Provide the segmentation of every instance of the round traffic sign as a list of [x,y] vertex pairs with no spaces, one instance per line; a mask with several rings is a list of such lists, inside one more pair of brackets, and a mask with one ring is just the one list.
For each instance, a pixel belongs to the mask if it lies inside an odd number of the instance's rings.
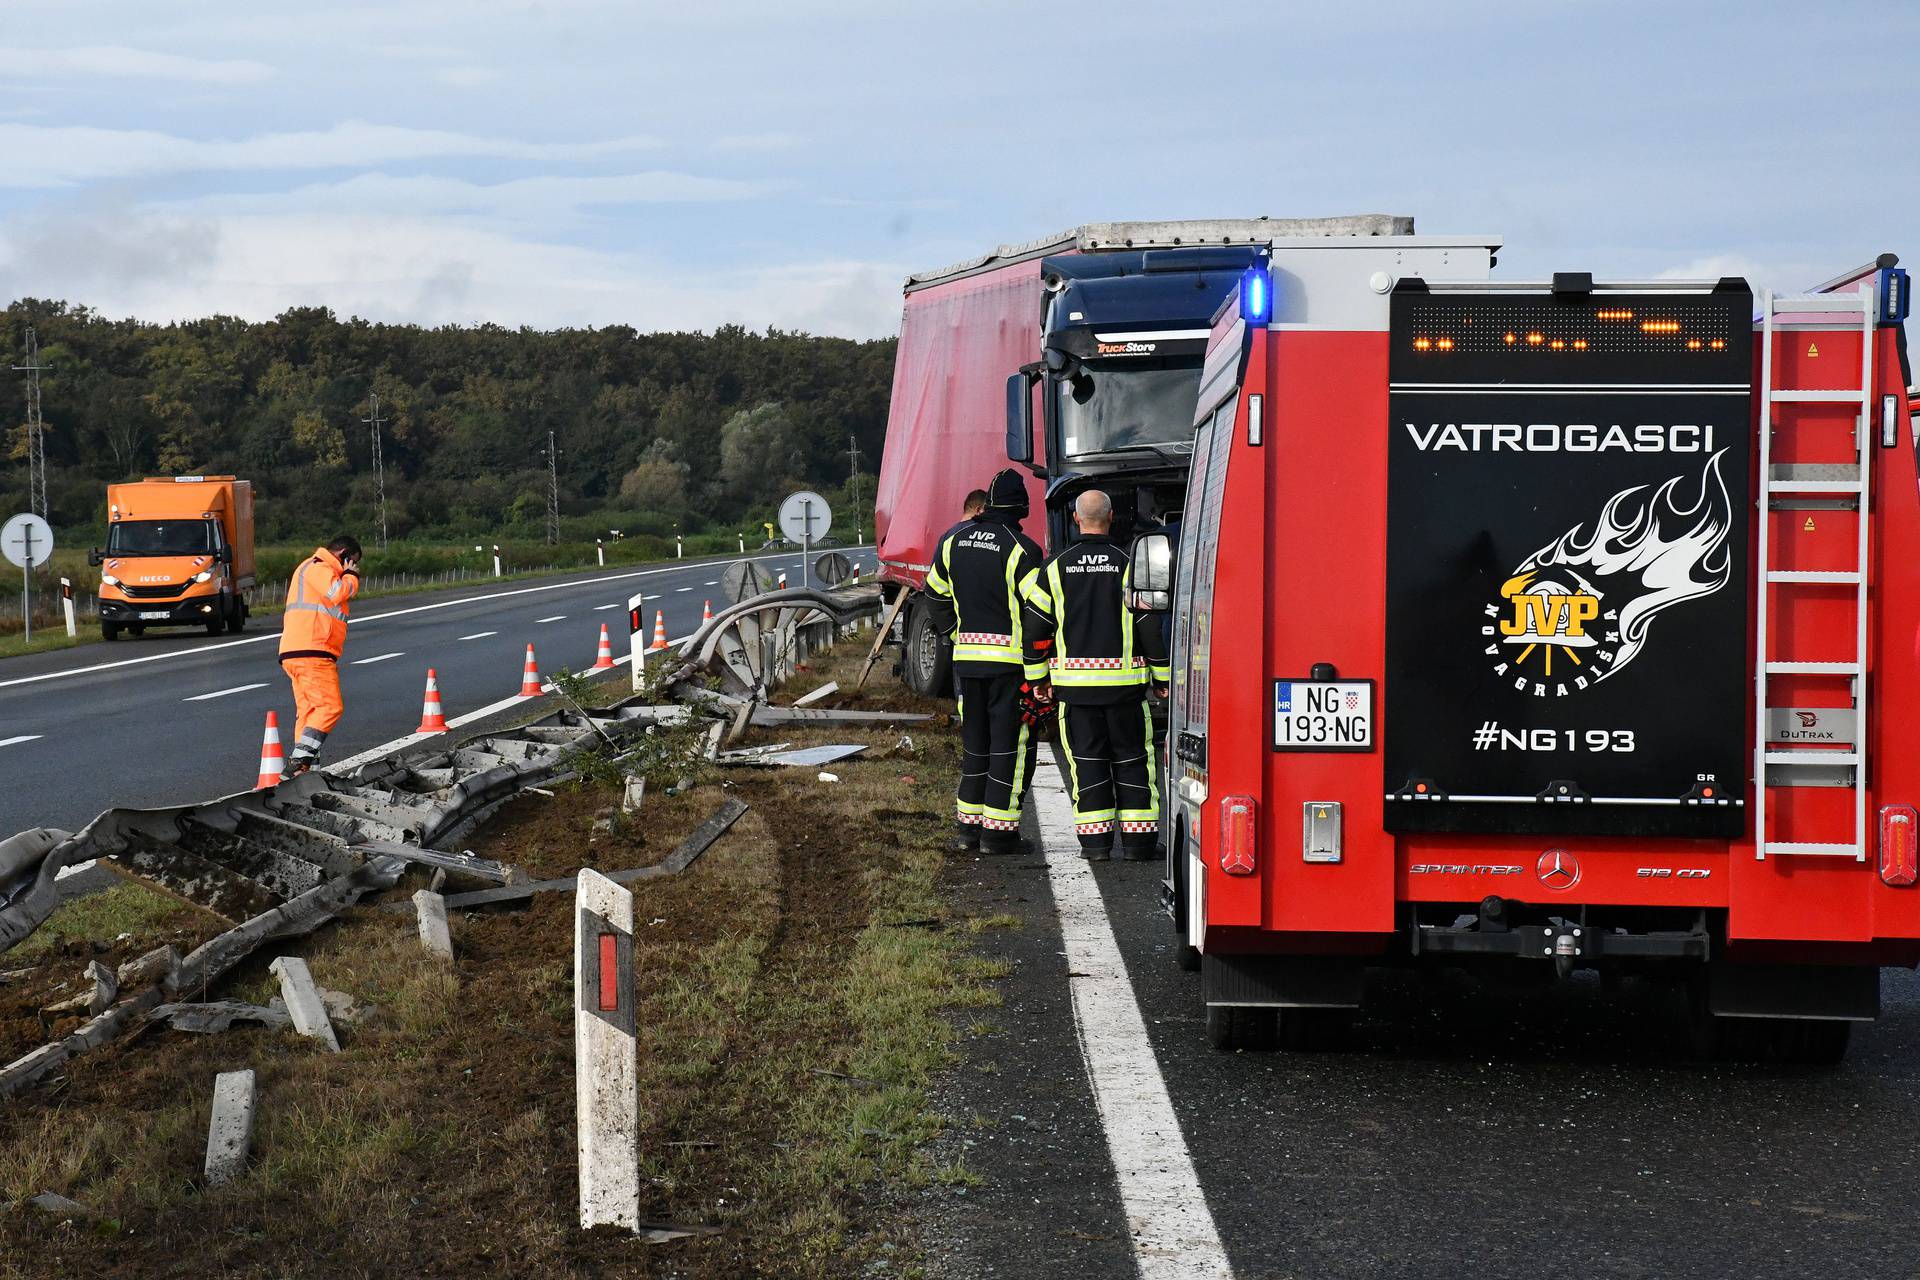
[[831,512],[825,500],[817,493],[810,491],[798,491],[788,496],[782,503],[778,518],[782,531],[787,538],[796,543],[809,544],[825,536],[831,526]]
[[9,519],[0,529],[0,551],[11,564],[20,567],[39,567],[47,562],[54,548],[53,532],[47,522],[36,514],[22,513]]
[[756,562],[743,560],[734,563],[725,570],[721,582],[725,597],[733,603],[740,603],[774,589],[774,580],[765,569]]
[[834,587],[850,578],[852,571],[852,562],[844,553],[837,551],[830,551],[817,556],[813,562],[813,572],[818,581],[825,586]]

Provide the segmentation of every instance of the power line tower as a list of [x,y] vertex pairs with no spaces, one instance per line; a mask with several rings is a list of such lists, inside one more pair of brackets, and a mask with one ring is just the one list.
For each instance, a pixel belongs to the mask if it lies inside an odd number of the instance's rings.
[[371,413],[361,420],[371,426],[371,455],[377,486],[380,516],[380,545],[383,552],[388,546],[388,525],[386,491],[384,480],[383,449],[381,427],[384,420],[381,414],[379,394],[375,391],[371,396]]
[[12,368],[27,373],[27,417],[30,496],[30,509],[44,519],[48,513],[46,466],[44,451],[44,423],[42,417],[39,375],[43,368],[39,361],[36,332],[31,326],[25,330],[26,363]]
[[856,530],[856,546],[862,542],[862,530],[861,511],[858,488],[859,474],[858,466],[859,452],[856,434],[849,432],[850,480],[850,502],[853,508]]
[[546,452],[549,470],[549,488],[547,518],[547,540],[550,545],[557,545],[559,538],[559,494],[557,476],[557,450],[554,431],[549,429]]

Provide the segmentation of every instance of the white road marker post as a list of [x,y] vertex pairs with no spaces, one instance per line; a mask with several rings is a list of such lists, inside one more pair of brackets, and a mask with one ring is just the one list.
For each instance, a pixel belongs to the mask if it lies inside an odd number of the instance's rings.
[[637,593],[629,598],[627,605],[630,633],[630,652],[629,656],[632,689],[637,692],[643,685],[647,641],[643,631],[644,624],[643,615],[644,593]]
[[630,891],[590,868],[578,873],[576,893],[576,1012],[575,1035],[580,1224],[584,1230],[607,1224],[637,1231],[640,1223],[639,1112],[635,994],[633,967],[633,897]]
[[67,634],[70,639],[77,638],[76,614],[71,582],[67,576],[60,578],[62,603]]
[[500,548],[496,545],[492,546],[493,574],[496,578],[502,577],[502,568],[500,552]]
[[604,548],[603,540],[596,538],[596,554],[599,567],[605,567]]

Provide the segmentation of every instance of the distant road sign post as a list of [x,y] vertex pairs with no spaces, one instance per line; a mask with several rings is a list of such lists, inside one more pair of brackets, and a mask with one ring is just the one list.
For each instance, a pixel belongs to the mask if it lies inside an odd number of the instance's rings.
[[778,518],[783,534],[791,540],[801,543],[803,550],[801,566],[802,589],[809,586],[809,562],[812,540],[827,533],[831,524],[831,512],[825,500],[818,494],[811,491],[798,491],[788,496],[782,503]]
[[31,640],[31,611],[30,590],[32,569],[48,562],[54,547],[53,533],[47,522],[36,514],[23,513],[10,518],[0,529],[0,552],[9,562],[23,569],[22,611],[25,642]]

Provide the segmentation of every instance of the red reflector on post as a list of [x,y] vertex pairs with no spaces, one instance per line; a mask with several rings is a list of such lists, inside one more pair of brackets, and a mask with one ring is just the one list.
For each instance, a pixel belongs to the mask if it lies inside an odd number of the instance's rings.
[[615,1011],[619,1009],[618,937],[612,934],[601,934],[599,938],[598,995],[598,1006],[601,1011]]
[[1256,803],[1250,796],[1228,796],[1221,799],[1218,805],[1220,828],[1220,864],[1223,871],[1235,875],[1248,875],[1254,872],[1257,864],[1256,845]]
[[1880,811],[1880,844],[1879,873],[1884,883],[1896,887],[1913,886],[1920,877],[1920,851],[1915,844],[1920,817],[1912,805],[1886,805]]

